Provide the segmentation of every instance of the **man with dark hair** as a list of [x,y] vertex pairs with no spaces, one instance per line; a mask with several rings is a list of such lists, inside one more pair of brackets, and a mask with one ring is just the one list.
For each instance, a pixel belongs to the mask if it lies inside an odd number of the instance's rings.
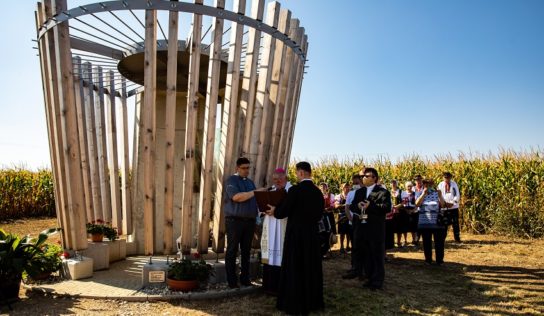
[[[451,220],[453,228],[454,238],[457,243],[461,242],[460,234],[459,217],[459,211],[460,191],[458,186],[456,182],[452,180],[453,175],[449,172],[443,172],[443,179],[445,180],[439,183],[437,189],[441,192],[444,199],[446,203],[444,204],[446,205],[443,209],[445,216],[448,216]],[[449,228],[449,224],[446,228],[446,235]]]
[[250,256],[251,244],[255,228],[255,223],[258,210],[254,194],[256,188],[254,182],[248,178],[250,165],[250,161],[246,157],[237,158],[236,165],[236,173],[228,178],[225,183],[224,204],[224,208],[226,226],[227,248],[225,258],[227,281],[230,288],[238,288],[238,278],[236,274],[236,259],[239,246],[241,250],[241,264],[240,283],[245,286],[251,286],[249,275]]
[[354,199],[350,207],[351,211],[355,213],[360,212],[360,227],[355,237],[356,243],[362,244],[364,255],[363,262],[365,275],[369,279],[363,286],[373,290],[382,289],[385,273],[384,269],[385,249],[385,219],[386,213],[390,212],[392,207],[390,194],[388,190],[378,185],[379,176],[377,170],[373,168],[365,168],[362,173],[363,179],[363,187],[356,191]]
[[318,222],[321,218],[324,208],[324,201],[322,193],[311,180],[311,165],[306,162],[298,162],[296,166],[296,174],[299,184],[291,187],[284,202],[278,208],[269,205],[270,209],[266,211],[267,215],[272,215],[278,218],[289,217],[286,228],[277,304],[277,308],[289,314],[304,314],[324,308],[323,293],[323,283],[322,260],[318,235]]

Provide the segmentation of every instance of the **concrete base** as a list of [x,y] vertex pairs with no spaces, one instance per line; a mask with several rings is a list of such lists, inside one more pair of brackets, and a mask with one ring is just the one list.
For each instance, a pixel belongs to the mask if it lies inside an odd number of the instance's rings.
[[222,260],[218,262],[211,262],[213,263],[207,262],[212,265],[215,273],[214,275],[210,276],[209,281],[212,284],[223,283],[227,282],[226,275],[225,263],[224,260]]
[[110,248],[108,244],[104,242],[90,242],[86,250],[81,251],[82,255],[93,259],[93,271],[108,269],[110,260]]
[[137,255],[138,252],[137,243],[136,241],[128,239],[127,241],[126,239],[126,255],[128,256],[132,256]]
[[63,272],[65,277],[70,279],[75,280],[92,277],[93,275],[93,259],[88,257],[82,257],[82,260],[67,259],[63,259]]
[[162,285],[166,285],[166,280],[168,268],[168,264],[165,258],[152,258],[151,263],[147,262],[142,269],[142,287],[153,285],[153,286]]
[[109,263],[118,261],[123,260],[126,258],[127,246],[126,240],[122,239],[118,239],[120,240],[111,241],[107,241],[103,242],[106,243],[109,247]]

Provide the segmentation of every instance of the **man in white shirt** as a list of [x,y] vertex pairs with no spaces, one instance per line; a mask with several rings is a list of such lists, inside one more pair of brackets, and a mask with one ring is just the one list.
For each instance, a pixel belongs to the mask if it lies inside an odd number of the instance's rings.
[[[263,267],[263,288],[266,293],[273,295],[277,295],[280,276],[282,256],[283,252],[283,246],[287,222],[287,218],[278,219],[273,216],[265,215],[263,223],[263,230],[261,238],[261,251]],[[285,169],[278,168],[273,172],[272,179],[273,186],[269,189],[273,191],[285,189],[287,192],[292,185],[287,179],[287,175]]]
[[[452,180],[453,175],[449,172],[444,172],[443,177],[444,181],[440,182],[437,189],[441,191],[443,196],[446,203],[446,207],[442,209],[445,211],[445,215],[451,219],[451,223],[453,227],[454,236],[455,242],[461,242],[460,236],[459,215],[459,211],[460,191],[456,182]],[[448,225],[446,228],[446,235],[449,227]]]
[[354,253],[362,255],[362,244],[358,245],[355,239],[355,234],[360,225],[359,215],[350,211],[350,206],[354,200],[355,192],[361,188],[361,177],[358,173],[352,177],[352,190],[347,194],[346,199],[345,212],[350,224],[352,227],[350,231],[350,236],[352,244],[351,264],[351,268],[341,278],[348,279],[352,279],[358,277],[362,278],[363,270],[362,266],[363,264]]

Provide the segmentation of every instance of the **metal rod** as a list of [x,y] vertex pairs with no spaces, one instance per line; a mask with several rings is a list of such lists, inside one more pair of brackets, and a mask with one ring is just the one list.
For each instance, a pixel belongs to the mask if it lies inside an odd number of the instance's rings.
[[[138,48],[134,46],[133,45],[122,40],[102,30],[101,30],[94,26],[78,18],[74,18],[74,19],[83,24],[99,32],[124,44],[132,47],[136,49]],[[73,27],[76,29],[78,28]],[[77,29],[80,31],[82,30]],[[93,14],[92,14],[93,16],[95,15]]]
[[[69,27],[85,34],[90,36],[108,43],[118,47],[124,50],[127,48],[122,46],[97,36],[87,32],[79,29],[71,25]],[[88,41],[88,39],[76,36],[72,36],[86,41]]]
[[[166,44],[167,46],[168,44],[168,39],[164,32],[159,20],[157,18],[157,24],[165,40]],[[159,46],[161,46],[160,43]]]
[[203,40],[210,30],[212,26],[212,24],[210,24],[210,25],[204,34],[201,38],[201,42]]
[[76,54],[76,55],[89,57],[93,58],[104,59],[108,61],[117,62],[117,60],[109,57],[107,57],[100,55],[92,55],[76,52],[72,52],[72,54]]
[[130,12],[134,17],[140,24],[145,30],[145,25],[141,22],[131,9],[129,9]]
[[140,38],[142,41],[142,42],[146,40],[138,33],[122,20],[115,14],[113,12],[109,11],[107,11],[111,14],[124,25]]
[[[143,47],[144,46],[128,36],[124,33],[120,31],[119,30],[108,23],[94,14],[95,13],[91,13],[91,15],[103,23],[116,31],[120,34],[124,36],[125,37],[130,40],[130,41],[135,43],[141,47]],[[107,11],[110,12],[111,14],[111,11]]]

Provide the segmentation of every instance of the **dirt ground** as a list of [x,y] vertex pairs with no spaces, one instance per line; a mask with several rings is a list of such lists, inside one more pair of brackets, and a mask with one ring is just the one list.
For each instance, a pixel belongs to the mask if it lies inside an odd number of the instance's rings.
[[[383,291],[373,292],[362,288],[359,281],[342,279],[341,275],[349,268],[349,254],[341,254],[335,248],[331,258],[324,260],[324,286],[326,309],[320,314],[327,315],[544,315],[544,239],[534,240],[509,238],[503,236],[462,234],[463,244],[452,243],[451,231],[446,244],[445,266],[428,266],[424,264],[422,250],[412,246],[394,249],[388,253],[389,260],[386,264],[386,279]],[[150,315],[279,315],[275,308],[275,299],[262,293],[211,301],[132,302],[55,297],[27,292],[21,288],[21,300],[12,305],[12,312],[5,306],[0,307],[0,313],[15,315]],[[0,223],[0,228],[20,234],[31,233],[35,235],[41,230],[55,226],[56,219],[39,219],[35,220],[21,220],[10,223]]]

